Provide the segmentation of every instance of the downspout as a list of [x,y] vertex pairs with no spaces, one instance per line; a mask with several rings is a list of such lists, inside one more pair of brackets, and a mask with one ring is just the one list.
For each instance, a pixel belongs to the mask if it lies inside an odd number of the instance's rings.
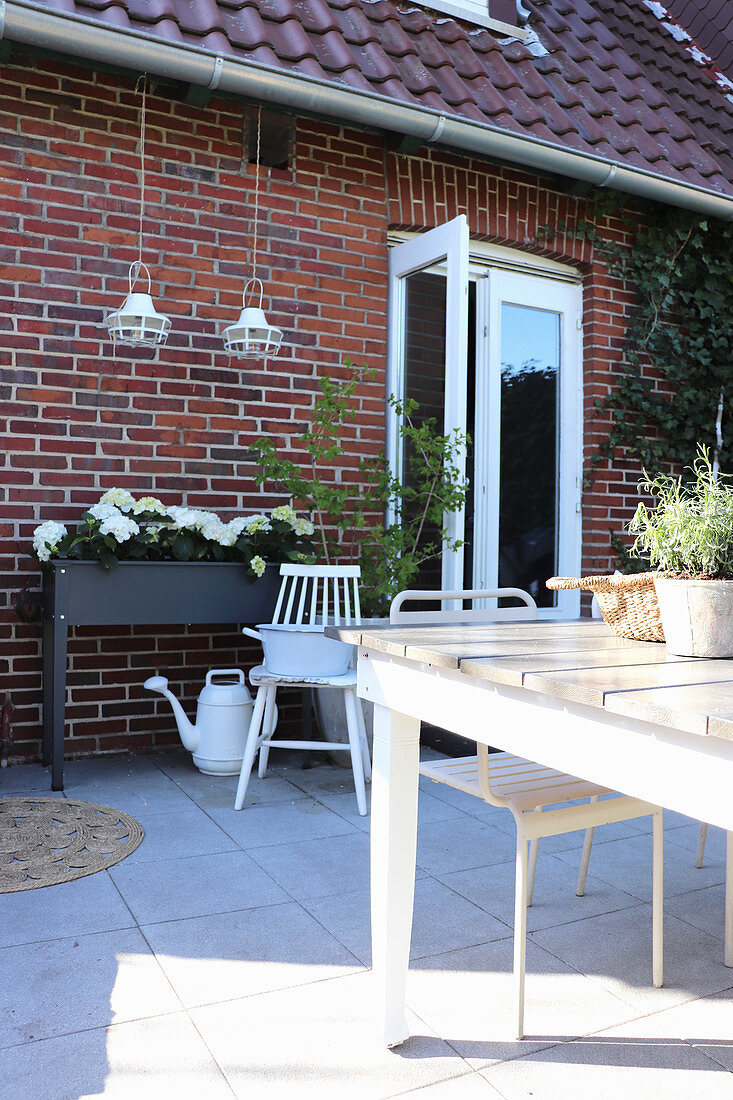
[[112,27],[63,12],[50,12],[25,0],[5,0],[5,39],[68,55],[211,88],[234,95],[369,128],[415,137],[426,143],[440,139],[441,146],[507,162],[686,209],[727,220],[733,219],[733,198],[579,152],[563,149],[533,137],[510,134],[485,124],[444,115],[428,108],[405,104],[374,93],[369,93],[245,60],[215,54],[197,47],[157,40],[133,30]]

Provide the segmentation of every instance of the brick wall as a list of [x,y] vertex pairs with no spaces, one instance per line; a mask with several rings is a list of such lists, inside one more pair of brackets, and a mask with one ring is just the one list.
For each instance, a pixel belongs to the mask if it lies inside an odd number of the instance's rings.
[[[291,169],[261,169],[259,274],[265,285],[268,318],[285,330],[284,350],[265,368],[229,360],[221,351],[220,330],[237,317],[250,260],[255,171],[242,147],[243,106],[218,100],[196,109],[154,85],[148,100],[146,251],[157,307],[173,318],[173,328],[165,349],[113,355],[102,321],[126,294],[127,269],[137,254],[137,144],[139,99],[130,80],[40,61],[31,68],[13,63],[4,68],[0,85],[0,230],[0,325],[3,378],[0,396],[5,448],[1,485],[4,591],[0,615],[0,646],[14,711],[12,757],[33,757],[38,753],[40,712],[40,624],[19,624],[11,606],[20,589],[40,585],[28,552],[33,526],[50,517],[70,524],[112,484],[218,511],[224,518],[277,503],[258,491],[246,449],[261,436],[274,436],[284,452],[294,452],[321,373],[339,371],[344,356],[376,368],[376,378],[359,387],[360,414],[350,427],[354,460],[383,441],[388,228],[425,229],[466,211],[473,236],[575,263],[583,271],[585,287],[586,457],[604,428],[593,416],[593,399],[605,392],[618,352],[630,296],[594,259],[589,245],[571,234],[585,204],[530,176],[434,151],[413,157],[387,152],[378,136],[299,119]],[[67,752],[80,754],[176,743],[169,711],[139,686],[154,671],[164,672],[190,707],[208,667],[252,663],[254,653],[234,631],[165,627],[74,630],[69,645]],[[609,565],[608,527],[629,512],[636,470],[603,472],[585,499],[585,569],[596,571]]]

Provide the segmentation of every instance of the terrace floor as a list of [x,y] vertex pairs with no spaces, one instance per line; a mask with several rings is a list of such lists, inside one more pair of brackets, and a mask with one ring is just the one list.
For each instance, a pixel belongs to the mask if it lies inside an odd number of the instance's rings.
[[[574,897],[581,834],[541,841],[534,905],[529,912],[526,1040],[511,1039],[510,984],[512,956],[513,823],[509,814],[425,781],[421,796],[413,958],[407,987],[413,1037],[401,1049],[385,1050],[373,1027],[369,965],[369,820],[357,817],[350,771],[323,763],[304,771],[299,755],[280,755],[266,780],[253,779],[244,811],[232,810],[235,779],[203,777],[184,754],[96,759],[66,764],[66,796],[110,805],[138,817],[147,835],[136,852],[109,870],[67,884],[0,896],[0,1096],[9,1100],[71,1100],[102,1096],[119,1100],[218,1099],[378,1100],[407,1095],[422,1100],[477,1100],[590,1096],[597,1100],[733,1096],[733,971],[723,966],[723,833],[710,829],[704,868],[693,868],[698,826],[672,813],[665,821],[665,989],[651,988],[651,840],[646,819],[597,829],[585,898]],[[0,795],[51,793],[48,772],[38,765],[0,771]]]

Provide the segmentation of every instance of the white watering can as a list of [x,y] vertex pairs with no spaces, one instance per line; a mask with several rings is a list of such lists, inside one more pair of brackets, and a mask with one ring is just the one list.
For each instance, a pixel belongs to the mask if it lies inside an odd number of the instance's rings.
[[[196,724],[191,724],[178,700],[168,689],[168,679],[162,676],[152,676],[142,685],[147,689],[164,695],[171,703],[182,742],[185,748],[193,753],[193,761],[202,773],[209,775],[239,775],[253,708],[251,695],[245,683],[244,673],[238,669],[214,669],[207,672],[205,685],[198,698]],[[214,678],[226,678],[216,683]]]

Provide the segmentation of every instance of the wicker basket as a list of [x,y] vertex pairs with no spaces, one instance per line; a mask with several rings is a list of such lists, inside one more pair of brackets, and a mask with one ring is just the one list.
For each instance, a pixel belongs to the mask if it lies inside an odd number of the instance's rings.
[[554,590],[578,589],[594,592],[604,619],[614,632],[624,637],[637,640],[664,642],[664,635],[654,583],[654,571],[634,574],[611,576],[603,575],[580,578],[551,577],[546,583],[548,588]]

